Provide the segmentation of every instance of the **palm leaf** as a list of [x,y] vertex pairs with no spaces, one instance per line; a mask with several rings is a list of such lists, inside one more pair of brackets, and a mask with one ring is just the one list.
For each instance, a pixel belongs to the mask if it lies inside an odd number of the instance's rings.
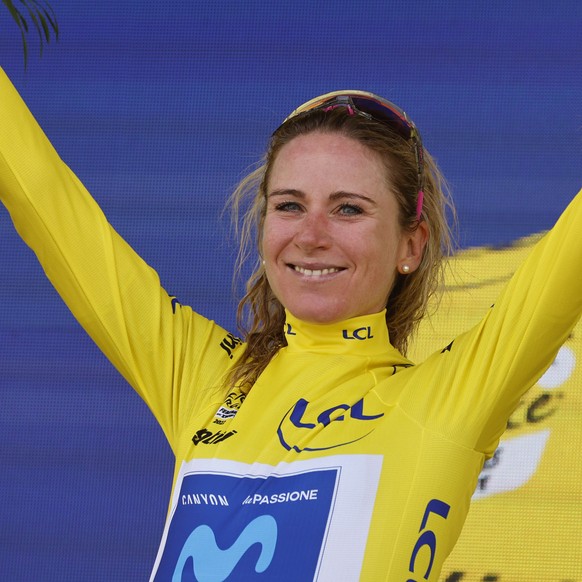
[[26,36],[29,31],[29,21],[31,21],[38,35],[40,42],[40,50],[41,56],[45,42],[50,42],[51,36],[51,29],[54,33],[55,39],[58,40],[59,30],[55,14],[50,5],[46,2],[39,0],[1,0],[4,5],[7,9],[19,28],[21,33],[23,48],[25,68],[28,60],[28,48]]

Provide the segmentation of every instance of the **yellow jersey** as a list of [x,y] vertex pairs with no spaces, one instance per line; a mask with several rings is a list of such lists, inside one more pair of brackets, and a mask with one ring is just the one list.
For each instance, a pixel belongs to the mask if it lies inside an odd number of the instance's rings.
[[249,392],[222,389],[224,378],[245,347],[242,341],[165,293],[155,272],[117,235],[83,185],[60,159],[3,73],[0,82],[0,195],[24,241],[35,251],[46,273],[79,322],[149,406],[164,431],[176,458],[172,498],[151,580],[404,581],[438,580],[442,565],[460,534],[484,461],[492,455],[511,415],[524,393],[548,367],[578,319],[582,306],[582,236],[582,195],[578,195],[551,232],[538,243],[483,320],[415,366],[390,345],[383,312],[328,325],[308,324],[288,314],[284,330],[288,345],[280,349]]

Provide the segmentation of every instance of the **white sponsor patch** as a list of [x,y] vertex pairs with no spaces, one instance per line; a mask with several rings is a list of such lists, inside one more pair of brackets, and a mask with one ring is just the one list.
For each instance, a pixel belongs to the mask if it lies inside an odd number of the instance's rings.
[[550,433],[549,429],[522,436],[500,442],[493,458],[488,461],[480,474],[477,487],[472,500],[478,500],[492,495],[515,490],[527,483],[535,473],[538,467]]
[[576,365],[576,360],[575,353],[568,346],[562,346],[559,351],[555,359],[549,368],[539,380],[537,385],[546,390],[550,390],[560,386],[570,379]]
[[[216,582],[231,579],[255,579],[256,575],[264,573],[265,579],[324,580],[359,580],[382,464],[382,457],[378,455],[336,455],[321,458],[275,465],[249,464],[218,459],[200,459],[182,463],[173,493],[172,506],[166,525],[151,580],[182,579],[182,572],[199,580]],[[249,547],[260,548],[260,554],[246,552]]]

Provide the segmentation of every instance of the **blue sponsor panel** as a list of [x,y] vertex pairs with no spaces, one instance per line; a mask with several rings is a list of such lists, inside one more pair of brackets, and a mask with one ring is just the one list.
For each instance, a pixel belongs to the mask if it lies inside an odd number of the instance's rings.
[[263,580],[293,581],[315,579],[332,507],[338,469],[325,469],[283,476],[252,477],[221,474],[195,473],[184,477],[155,580],[171,580],[175,582],[209,582]]

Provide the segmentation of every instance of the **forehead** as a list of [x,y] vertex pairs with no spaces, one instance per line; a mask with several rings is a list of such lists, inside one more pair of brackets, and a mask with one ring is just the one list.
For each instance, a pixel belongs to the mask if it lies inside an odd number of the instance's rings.
[[377,189],[381,187],[385,188],[389,185],[388,171],[379,154],[355,139],[336,133],[324,133],[318,132],[296,137],[282,147],[272,164],[268,186],[269,190],[286,187],[298,187],[298,184],[310,184],[344,189],[356,187]]

